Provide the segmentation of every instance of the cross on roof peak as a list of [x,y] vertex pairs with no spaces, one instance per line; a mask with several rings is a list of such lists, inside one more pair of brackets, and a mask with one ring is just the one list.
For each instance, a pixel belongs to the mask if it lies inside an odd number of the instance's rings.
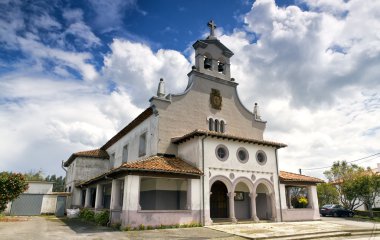
[[214,31],[217,26],[216,25],[214,21],[212,20],[210,20],[207,25],[210,29],[210,33],[209,37],[210,37],[214,38],[215,36]]

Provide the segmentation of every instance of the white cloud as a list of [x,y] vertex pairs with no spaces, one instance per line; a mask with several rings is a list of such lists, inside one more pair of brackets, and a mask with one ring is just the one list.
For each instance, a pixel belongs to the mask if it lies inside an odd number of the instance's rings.
[[147,100],[155,93],[158,85],[159,79],[163,77],[166,83],[167,92],[178,92],[184,90],[187,83],[187,74],[190,70],[190,64],[182,54],[176,51],[161,49],[154,53],[147,45],[126,40],[115,39],[110,46],[111,52],[104,58],[103,77],[117,83],[118,88],[125,90],[131,97],[133,102],[138,106],[146,105]]

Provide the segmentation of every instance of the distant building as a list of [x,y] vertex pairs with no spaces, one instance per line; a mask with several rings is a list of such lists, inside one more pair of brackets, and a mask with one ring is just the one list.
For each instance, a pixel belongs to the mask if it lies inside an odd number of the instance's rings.
[[[98,149],[73,153],[63,165],[67,167],[66,186],[67,191],[72,192],[72,206],[92,208],[96,210],[110,209],[112,223],[120,222],[123,226],[184,224],[194,222],[208,225],[219,220],[229,220],[235,222],[243,219],[280,221],[301,220],[315,220],[319,218],[316,184],[322,180],[297,174],[278,171],[278,150],[287,146],[282,143],[265,140],[263,136],[266,124],[261,115],[257,104],[252,105],[252,110],[246,109],[239,99],[237,92],[238,83],[231,77],[230,66],[230,59],[234,54],[214,36],[215,24],[209,22],[210,34],[206,39],[196,41],[193,45],[195,52],[195,65],[188,74],[189,80],[186,90],[180,94],[166,94],[163,78],[159,81],[157,95],[150,98],[150,106],[135,119]],[[297,197],[303,197],[308,200],[304,206],[297,203]]]
[[72,195],[69,193],[53,192],[53,182],[39,181],[28,181],[28,189],[23,193],[19,197],[13,201],[8,203],[7,208],[4,214],[13,215],[30,216],[34,215],[47,214],[55,214],[60,216],[64,216],[64,211],[66,207],[66,198]]

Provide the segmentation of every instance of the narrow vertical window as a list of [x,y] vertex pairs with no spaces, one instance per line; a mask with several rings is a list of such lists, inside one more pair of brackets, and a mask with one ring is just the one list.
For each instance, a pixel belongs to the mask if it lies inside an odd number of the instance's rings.
[[139,157],[146,155],[146,133],[145,133],[141,135],[139,141]]
[[122,162],[124,163],[128,161],[128,145],[125,145],[123,148]]
[[225,124],[223,120],[220,122],[220,132],[223,133],[225,132]]
[[110,156],[109,167],[112,168],[114,167],[115,161],[115,153],[112,153]]
[[209,118],[209,131],[213,131],[214,127],[214,122],[212,118]]
[[218,62],[218,72],[220,73],[224,73],[224,63],[219,61]]
[[214,130],[214,131],[218,132],[219,130],[219,122],[216,118],[214,125],[215,125]]
[[212,65],[212,61],[209,57],[208,59],[205,55],[204,60],[204,69],[211,69]]

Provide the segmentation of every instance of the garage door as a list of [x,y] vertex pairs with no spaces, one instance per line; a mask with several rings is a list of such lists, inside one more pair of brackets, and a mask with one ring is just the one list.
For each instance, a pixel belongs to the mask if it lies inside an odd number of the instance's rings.
[[21,194],[17,199],[12,202],[11,211],[11,215],[20,215],[25,216],[40,215],[41,211],[42,202],[43,198],[43,194]]

